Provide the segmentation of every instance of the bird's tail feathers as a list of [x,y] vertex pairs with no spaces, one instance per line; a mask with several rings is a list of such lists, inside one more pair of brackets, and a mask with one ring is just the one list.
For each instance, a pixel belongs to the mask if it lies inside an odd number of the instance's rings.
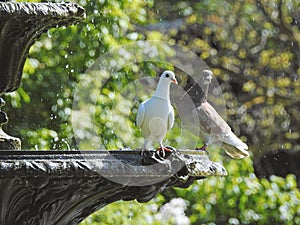
[[242,141],[231,131],[229,134],[224,137],[222,141],[226,143],[234,146],[239,149],[248,149],[248,148],[247,144]]
[[245,157],[248,157],[250,155],[248,151],[244,149],[239,149],[229,145],[226,145],[224,149],[227,154],[231,157],[237,159],[241,159]]
[[247,157],[250,155],[248,151],[247,152],[248,147],[246,143],[242,142],[232,131],[229,135],[224,138],[223,142],[227,144],[225,150],[226,153],[233,158],[242,158]]

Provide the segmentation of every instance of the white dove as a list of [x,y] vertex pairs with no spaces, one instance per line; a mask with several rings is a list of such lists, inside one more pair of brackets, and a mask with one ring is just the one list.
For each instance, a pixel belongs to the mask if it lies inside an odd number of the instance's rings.
[[206,150],[206,147],[211,144],[218,141],[225,143],[225,147],[224,149],[227,154],[233,158],[243,158],[249,156],[249,152],[247,150],[248,146],[243,142],[232,132],[230,127],[224,120],[217,112],[210,103],[207,102],[207,98],[209,86],[211,82],[212,76],[212,71],[208,70],[203,70],[204,81],[204,85],[206,85],[204,92],[204,96],[200,106],[193,110],[192,114],[195,120],[199,122],[200,126],[200,133],[205,139],[205,143],[203,147],[195,149],[198,150]]
[[162,151],[164,157],[166,151],[171,151],[170,149],[164,148],[162,142],[167,132],[167,131],[171,129],[174,123],[174,110],[171,104],[170,99],[170,84],[173,83],[178,84],[175,75],[172,71],[167,70],[162,73],[159,80],[156,90],[152,97],[140,104],[138,110],[136,118],[136,123],[138,128],[140,128],[143,135],[145,139],[143,151],[146,149],[147,144],[153,141],[159,142],[160,147],[157,149]]

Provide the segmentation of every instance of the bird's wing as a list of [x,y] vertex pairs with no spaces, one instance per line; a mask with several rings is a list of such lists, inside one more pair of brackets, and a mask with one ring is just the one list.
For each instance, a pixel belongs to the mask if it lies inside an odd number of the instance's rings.
[[141,103],[138,108],[138,110],[136,118],[136,124],[138,128],[141,128],[141,126],[144,120],[145,114],[145,104],[143,103]]
[[[216,111],[208,102],[206,102],[201,104],[201,106],[197,108],[197,112],[199,117],[199,123],[204,130],[214,139],[226,143],[226,148],[225,150],[227,154],[233,158],[242,158],[250,155],[248,151],[245,151],[249,148],[245,143],[240,140],[231,130],[230,126],[226,122]],[[234,148],[230,146],[236,147]]]
[[207,132],[216,137],[216,138],[221,140],[222,138],[228,134],[231,130],[231,129],[227,123],[208,102],[206,102],[201,104],[201,106],[197,108],[199,118],[199,122],[202,128]]
[[208,117],[209,113],[200,106],[201,107],[196,108],[192,111],[193,123],[194,124],[190,124],[189,128],[193,128],[194,126],[198,126],[199,130],[197,133],[203,138],[204,138],[205,144],[208,145],[218,140],[211,135],[211,127],[214,127]]
[[170,111],[168,115],[167,128],[168,130],[172,128],[174,124],[174,120],[175,116],[174,113],[174,109],[171,105],[171,107]]

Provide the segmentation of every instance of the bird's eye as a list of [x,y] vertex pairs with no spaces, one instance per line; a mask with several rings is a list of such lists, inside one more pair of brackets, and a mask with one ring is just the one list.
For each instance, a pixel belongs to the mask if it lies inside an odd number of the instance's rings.
[[167,72],[166,76],[168,79],[170,77],[168,73]]

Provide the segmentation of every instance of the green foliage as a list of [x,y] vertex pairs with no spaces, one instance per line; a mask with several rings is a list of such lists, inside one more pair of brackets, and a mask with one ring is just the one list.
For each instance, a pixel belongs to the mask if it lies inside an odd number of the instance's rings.
[[[87,17],[85,21],[69,27],[55,28],[40,37],[31,49],[23,71],[22,87],[4,97],[8,104],[2,109],[8,113],[11,122],[3,128],[11,135],[21,137],[23,149],[91,149],[94,140],[89,140],[78,146],[75,139],[71,120],[73,103],[76,86],[86,71],[97,59],[108,51],[119,46],[139,40],[160,40],[184,46],[194,52],[209,65],[220,82],[228,111],[229,123],[239,136],[243,136],[255,156],[264,151],[281,149],[300,150],[299,137],[300,116],[299,118],[300,74],[299,54],[300,50],[299,12],[300,8],[299,1],[263,0],[227,1],[223,0],[197,1],[164,1],[120,0],[106,1],[81,0],[77,2],[86,9]],[[293,174],[283,178],[273,176],[270,181],[256,178],[254,174],[251,159],[236,161],[225,161],[224,164],[229,174],[226,178],[216,177],[208,178],[193,185],[187,189],[177,189],[165,192],[149,203],[141,204],[134,202],[118,202],[105,207],[85,220],[81,225],[96,224],[177,224],[173,217],[168,221],[161,221],[157,215],[169,198],[180,197],[188,202],[186,213],[192,224],[300,224],[300,196]],[[111,77],[102,89],[91,89],[86,97],[96,99],[96,133],[101,138],[100,145],[107,149],[115,149],[129,146],[128,127],[133,130],[131,134],[136,137],[135,147],[142,142],[141,135],[134,125],[135,114],[139,99],[131,104],[132,113],[124,104],[127,98],[121,95],[123,91],[131,91],[130,83],[142,74],[154,77],[159,71],[171,67],[163,63],[141,62],[123,68]],[[165,141],[176,146],[180,138],[179,118],[177,124]],[[112,112],[116,114],[115,121],[111,116]],[[133,92],[126,97],[133,98]]]
[[159,221],[155,217],[159,205],[161,205],[158,197],[156,201],[153,200],[146,204],[139,203],[135,201],[127,202],[121,201],[113,203],[106,207],[96,212],[90,216],[80,223],[80,225],[113,225],[120,224],[124,225],[139,224],[147,224],[160,225]]
[[[300,48],[299,13],[300,8],[299,1],[257,1],[253,0],[245,1],[213,1],[180,1],[171,5],[164,1],[155,1],[154,12],[148,13],[164,20],[157,29],[164,34],[161,40],[167,40],[183,45],[199,55],[211,68],[221,84],[223,93],[228,111],[229,123],[236,131],[247,137],[247,141],[253,148],[257,155],[269,150],[280,149],[299,150],[300,146],[298,141],[300,121],[295,113],[300,110],[295,102],[299,102],[299,53]],[[155,30],[145,28],[144,32],[151,36]],[[158,14],[154,13],[156,9],[160,10]]]
[[[201,1],[195,4],[191,1],[180,1],[171,5],[164,1],[124,1],[78,1],[86,10],[88,19],[73,26],[53,29],[39,38],[31,49],[24,68],[22,86],[18,91],[8,95],[5,99],[12,104],[5,107],[12,122],[8,132],[17,137],[22,132],[23,145],[24,149],[45,148],[39,144],[45,140],[34,134],[36,129],[48,129],[57,133],[57,141],[47,138],[48,149],[65,149],[64,139],[73,150],[77,148],[71,124],[71,114],[75,87],[85,71],[94,63],[96,59],[115,47],[138,40],[161,40],[182,45],[193,51],[209,65],[220,82],[228,111],[229,123],[240,136],[244,136],[248,143],[256,153],[281,148],[295,150],[300,149],[298,141],[300,135],[298,129],[300,123],[298,113],[300,69],[298,53],[300,49],[299,30],[297,13],[300,7],[297,1],[260,1]],[[100,122],[104,125],[96,132],[103,137],[102,144],[109,149],[129,146],[125,142],[116,140],[117,135],[105,126],[111,124],[108,110],[103,114],[103,109],[111,110],[111,105],[114,100],[102,99],[126,84],[127,79],[139,73],[145,73],[153,76],[166,65],[159,66],[154,69],[149,65],[138,64],[133,68],[124,69],[117,83],[112,79],[101,99],[109,105],[100,104],[102,118]],[[131,114],[129,123],[133,123],[134,116]]]
[[266,225],[270,224],[300,224],[300,195],[294,175],[289,175],[285,178],[273,176],[269,180],[265,179],[258,179],[253,172],[252,160],[250,158],[245,160],[225,160],[224,164],[229,174],[227,177],[211,177],[197,182],[187,189],[175,188],[173,193],[167,190],[153,200],[147,203],[125,202],[120,201],[107,206],[92,215],[81,223],[81,225],[106,224],[180,224],[174,216],[169,217],[169,222],[162,221],[158,220],[159,216],[162,211],[163,205],[167,203],[166,199],[175,198],[180,198],[185,199],[188,203],[185,213],[189,218],[191,224],[262,224]]
[[289,175],[285,178],[272,176],[270,181],[263,179],[259,179],[254,175],[251,158],[240,161],[228,161],[225,165],[228,171],[229,176],[222,178],[212,177],[202,181],[186,190],[178,189],[176,191],[177,195],[189,201],[190,205],[188,211],[186,212],[189,216],[192,224],[284,224],[300,224],[300,193],[297,187],[295,176]]
[[[84,21],[72,26],[52,29],[47,33],[42,35],[35,43],[30,50],[30,53],[24,67],[22,83],[22,87],[15,92],[6,96],[6,101],[11,103],[6,106],[5,110],[9,116],[11,127],[3,129],[9,129],[8,133],[15,136],[22,136],[22,149],[78,149],[74,136],[71,120],[74,92],[76,86],[83,73],[102,54],[114,47],[136,40],[139,36],[132,28],[133,24],[142,24],[146,22],[146,13],[145,8],[148,4],[151,5],[151,1],[144,1],[138,0],[130,1],[125,0],[121,1],[83,1],[77,2],[86,9],[87,19]],[[113,139],[113,136],[106,136],[103,131],[103,136],[107,139]]]

